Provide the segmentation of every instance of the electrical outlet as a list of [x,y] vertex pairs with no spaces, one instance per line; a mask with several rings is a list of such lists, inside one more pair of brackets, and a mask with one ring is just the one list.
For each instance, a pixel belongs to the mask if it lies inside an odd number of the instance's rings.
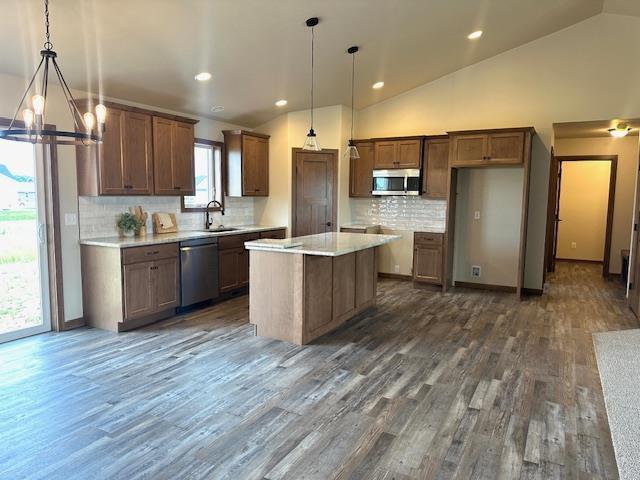
[[474,214],[474,218],[475,220],[479,220],[480,218],[480,211],[475,211]]
[[474,278],[480,278],[481,274],[481,267],[477,265],[472,265],[471,268],[471,276]]
[[571,242],[571,249],[576,249],[577,247],[577,243],[575,242]]
[[65,226],[73,226],[77,225],[77,214],[75,213],[66,213],[65,212],[64,217]]
[[399,273],[400,271],[400,267],[397,263],[394,267],[394,271],[395,273]]

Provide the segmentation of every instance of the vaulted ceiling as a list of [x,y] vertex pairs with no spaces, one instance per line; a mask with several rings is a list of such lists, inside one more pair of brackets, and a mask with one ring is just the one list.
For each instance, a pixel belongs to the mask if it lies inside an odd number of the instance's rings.
[[[303,21],[310,16],[321,17],[316,32],[317,48],[316,105],[350,104],[350,58],[345,49],[358,44],[357,65],[356,108],[363,108],[477,62],[569,26],[602,12],[634,14],[639,2],[629,0],[225,0],[50,0],[52,39],[65,75],[73,88],[253,127],[283,112],[307,108],[309,103],[310,35]],[[3,0],[0,28],[0,72],[30,77],[43,41],[42,0]],[[195,82],[194,74],[208,70],[214,77],[206,83]],[[478,28],[485,32],[479,40],[469,41],[467,35]],[[287,98],[288,106],[278,109],[273,102]],[[385,81],[384,89],[374,90],[370,86],[377,81]],[[212,113],[211,107],[222,105],[225,111]]]

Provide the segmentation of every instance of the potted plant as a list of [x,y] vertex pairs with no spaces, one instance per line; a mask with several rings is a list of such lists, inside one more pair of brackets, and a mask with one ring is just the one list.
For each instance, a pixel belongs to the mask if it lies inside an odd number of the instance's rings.
[[134,215],[128,212],[123,212],[125,213],[120,214],[117,221],[117,226],[123,236],[132,236],[138,232],[141,227],[143,223],[141,220]]

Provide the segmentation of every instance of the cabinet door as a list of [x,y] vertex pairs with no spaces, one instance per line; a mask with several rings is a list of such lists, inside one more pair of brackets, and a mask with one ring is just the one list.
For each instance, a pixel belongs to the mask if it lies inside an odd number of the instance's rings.
[[435,139],[425,141],[422,195],[431,198],[447,198],[447,193],[449,150],[449,139]]
[[153,279],[153,262],[136,263],[123,266],[124,316],[125,320],[130,320],[152,314],[156,311],[155,306]]
[[487,135],[482,134],[476,135],[466,135],[454,136],[452,140],[451,162],[451,166],[480,164],[486,161],[487,141]]
[[268,196],[268,140],[247,135],[242,135],[242,177],[243,195],[248,196]]
[[371,197],[373,178],[374,148],[372,143],[357,143],[356,145],[360,158],[350,160],[350,184],[349,193],[350,197]]
[[243,247],[238,253],[238,270],[237,274],[238,278],[238,287],[244,287],[249,285],[249,257],[250,259],[249,251]]
[[266,238],[271,239],[285,239],[286,237],[286,229],[276,229],[278,230],[273,230],[262,232],[260,234],[260,238],[262,239]]
[[195,195],[194,156],[194,128],[192,124],[180,122],[173,122],[172,129],[173,147],[172,158],[173,190],[181,195]]
[[157,312],[162,311],[177,307],[179,304],[179,286],[180,282],[179,271],[179,263],[177,258],[170,258],[153,262],[153,276],[155,291],[155,308]]
[[493,133],[488,136],[487,159],[490,163],[511,164],[519,164],[523,163],[524,151],[524,132],[514,132],[510,133]]
[[161,195],[174,195],[175,193],[173,186],[173,176],[172,153],[174,149],[173,126],[174,121],[159,117],[153,117],[153,139],[154,179],[154,193]]
[[396,141],[376,141],[374,144],[374,167],[377,169],[389,169],[396,168],[397,158],[397,149],[398,145]]
[[412,168],[419,169],[420,167],[422,151],[422,139],[409,139],[397,141],[397,151],[396,168]]
[[[123,133],[125,122],[125,112],[110,107],[107,112],[103,141],[98,147],[99,175],[99,195],[121,195],[126,194],[123,166]],[[91,161],[88,157],[87,161]]]
[[420,281],[428,283],[438,284],[442,284],[442,274],[443,250],[441,245],[432,244],[434,245],[416,245],[414,248],[414,269],[413,274],[414,280]]
[[221,250],[219,252],[219,286],[220,292],[227,292],[235,289],[238,285],[238,268],[240,248],[233,248],[235,249]]
[[152,121],[149,115],[126,111],[124,113],[123,158],[122,162],[123,168],[123,175],[127,194],[138,195],[147,195],[152,193]]

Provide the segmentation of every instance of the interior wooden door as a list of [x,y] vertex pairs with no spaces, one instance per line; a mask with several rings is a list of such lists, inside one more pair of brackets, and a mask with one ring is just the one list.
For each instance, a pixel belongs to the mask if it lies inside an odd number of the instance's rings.
[[638,232],[638,226],[640,223],[640,174],[637,178],[636,191],[634,218],[634,228],[632,240],[630,256],[629,282],[628,298],[629,306],[636,316],[640,318],[640,254],[640,236]]
[[336,209],[337,203],[336,195],[337,191],[337,150],[323,150],[319,152],[306,151],[299,149],[293,149],[293,156],[294,161],[293,182],[294,215],[293,224],[293,236],[300,236],[336,231],[337,215]]

